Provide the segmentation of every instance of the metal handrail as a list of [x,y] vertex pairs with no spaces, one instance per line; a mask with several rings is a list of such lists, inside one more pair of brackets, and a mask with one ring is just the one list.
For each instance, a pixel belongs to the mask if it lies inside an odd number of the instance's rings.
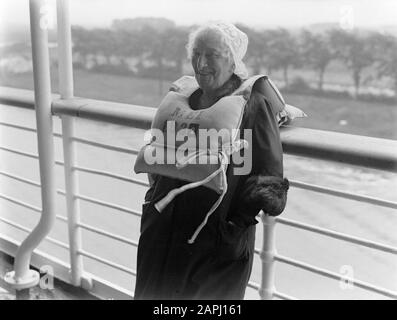
[[30,185],[37,187],[41,187],[41,184],[32,180],[20,177],[20,176],[12,174],[10,174],[4,171],[0,171],[0,175],[2,175],[16,180],[27,184]]
[[[140,217],[141,213],[135,210],[133,210],[117,205],[106,202],[93,198],[86,196],[80,195],[76,195],[77,198],[96,204],[100,205],[114,209],[132,214]],[[7,200],[14,203],[25,207],[36,212],[41,213],[42,209],[38,207],[28,204],[20,200],[17,200],[13,198],[0,193],[0,198]],[[36,186],[41,186],[37,183],[26,179],[21,178],[8,174],[7,175],[14,178],[16,178],[19,180],[25,180],[25,182],[32,184]],[[65,195],[65,191],[57,189],[57,193],[60,194]],[[67,219],[61,216],[57,215],[57,218],[67,222]]]
[[[3,126],[9,127],[25,131],[33,132],[36,133],[37,131],[37,129],[29,127],[19,125],[10,123],[2,122],[0,122],[0,125]],[[53,132],[53,136],[54,136],[58,138],[62,138],[62,134]]]
[[376,205],[390,208],[397,209],[397,202],[388,201],[381,199],[358,194],[344,191],[340,191],[335,189],[321,186],[292,180],[289,180],[291,186],[316,192],[335,196],[357,201],[364,202]]
[[[39,157],[37,153],[31,153],[27,152],[12,148],[0,146],[0,150],[2,150],[16,154],[24,156],[35,159],[39,160]],[[63,166],[64,164],[64,162],[59,160],[56,160],[54,164]]]
[[36,129],[24,126],[16,125],[17,124],[12,124],[4,122],[0,122],[0,125],[3,126],[11,127],[12,128],[26,131],[33,132],[37,132],[37,130]]
[[[130,245],[137,246],[138,244],[137,242],[124,237],[121,237],[114,234],[98,228],[96,228],[90,225],[82,223],[78,223],[77,226],[82,228],[114,239]],[[34,211],[38,213],[42,213],[42,209],[31,205],[19,200],[17,200],[13,198],[0,193],[0,198],[2,198],[8,201],[22,206]],[[61,221],[67,223],[67,218],[63,217],[64,216],[57,215],[56,218]],[[64,191],[58,190],[58,193],[60,193],[64,195],[65,193]],[[8,224],[15,223],[10,221],[11,222],[7,222]],[[25,231],[30,232],[31,230],[26,229]],[[134,211],[137,215],[140,214],[138,213]],[[1,221],[1,216],[0,219]]]
[[101,176],[104,176],[116,179],[122,181],[133,183],[143,186],[148,187],[149,183],[146,182],[138,179],[135,179],[120,175],[111,173],[106,171],[102,171],[88,168],[79,166],[74,166],[73,169],[83,172],[94,174]]
[[277,298],[279,298],[285,300],[298,300],[298,299],[292,296],[282,293],[278,292],[279,291],[274,291],[273,296]]
[[[24,202],[24,201],[19,200],[9,196],[0,193],[0,198],[4,199],[8,201],[26,208],[31,210],[34,212],[42,214],[42,209],[40,208]],[[67,222],[67,218],[64,217],[59,215],[56,215],[55,218],[61,221],[66,222]]]
[[[397,249],[392,247],[382,245],[369,241],[363,242],[362,239],[357,238],[348,236],[338,233],[331,231],[330,233],[327,229],[318,228],[308,225],[291,221],[291,220],[284,219],[280,221],[283,218],[275,218],[280,223],[287,222],[284,220],[287,220],[288,224],[297,227],[304,227],[304,229],[317,232],[319,231],[323,234],[347,241],[373,248],[383,251],[390,252],[395,254]],[[315,267],[296,260],[292,259],[276,254],[274,256],[275,261],[286,263],[306,270],[312,272],[331,278],[339,280],[342,279],[340,275],[327,270]],[[387,290],[360,280],[350,278],[346,277],[345,281],[346,280],[364,289],[381,294],[394,299],[397,299],[397,292]]]
[[24,156],[29,157],[35,159],[39,159],[39,158],[38,154],[31,153],[27,152],[21,151],[17,149],[6,147],[0,146],[0,150],[8,151],[9,152]]
[[114,263],[106,259],[102,258],[98,256],[83,250],[79,250],[77,253],[80,255],[87,257],[112,267],[132,275],[135,276],[136,276],[136,270],[122,266],[122,265]]
[[355,279],[351,277],[343,276],[343,278],[340,274],[332,272],[328,270],[316,267],[300,261],[282,256],[283,255],[276,254],[274,257],[276,261],[282,262],[305,270],[313,272],[323,276],[337,280],[341,280],[342,279],[351,283],[359,287],[367,290],[373,292],[378,293],[391,298],[397,299],[397,292],[392,291],[384,289],[379,287],[360,280]]
[[2,198],[6,200],[15,204],[17,204],[24,207],[36,212],[41,213],[42,213],[42,209],[38,207],[25,203],[24,201],[18,200],[12,197],[5,195],[1,193],[0,194],[0,198]]
[[[105,149],[128,154],[138,154],[139,150],[137,149],[121,147],[114,146],[103,143],[96,142],[85,139],[74,137],[71,139],[82,144],[84,144]],[[17,129],[30,132],[37,132],[36,128],[32,128],[15,124],[8,123],[4,122],[0,122],[0,125]],[[62,138],[62,134],[56,133],[52,134],[58,138]]]
[[260,289],[260,285],[257,283],[253,281],[249,281],[247,286],[253,289],[258,290]]
[[[298,300],[298,299],[289,295],[283,293],[277,292],[279,291],[274,291],[272,296],[283,300]],[[249,287],[256,290],[260,290],[260,286],[258,283],[251,281],[249,281],[247,287]]]
[[[118,175],[113,173],[88,168],[80,166],[74,166],[73,169],[88,173],[96,174],[101,176],[105,176],[123,181],[128,182],[135,183],[144,186],[150,186],[147,182],[137,179],[130,178],[122,175]],[[38,159],[38,155],[33,153],[30,153],[16,149],[7,147],[0,146],[0,150],[8,151],[9,152],[28,157],[36,159]],[[56,161],[55,163],[59,165],[64,165],[64,162],[60,161]],[[21,180],[23,178],[18,178],[14,176],[11,176],[17,180]],[[3,172],[0,172],[0,174],[7,175],[7,174]],[[24,182],[29,183],[26,179]],[[36,185],[40,187],[40,184]]]
[[103,143],[96,142],[80,138],[73,137],[72,140],[80,143],[92,146],[99,147],[105,149],[128,154],[138,154],[139,152],[139,150],[130,148],[126,148],[117,146],[113,146]]
[[[135,246],[137,246],[137,242],[130,240],[126,238],[122,237],[116,235],[83,223],[78,223],[77,226],[96,233],[101,234],[120,241]],[[42,212],[41,208],[36,207],[25,203],[23,201],[17,200],[11,197],[0,194],[0,198],[2,198],[9,201],[14,203],[25,207],[34,211],[38,213]],[[56,219],[57,219],[63,222],[68,222],[67,218],[59,215],[56,215]],[[133,213],[139,216],[141,215],[139,212],[133,211]],[[66,194],[64,193],[66,192],[58,190],[58,193]]]
[[[12,221],[2,217],[0,217],[0,221],[4,221],[3,222],[12,226],[16,228],[26,232],[29,233],[33,230],[23,226]],[[69,246],[67,244],[60,241],[52,238],[50,237],[46,237],[45,241],[46,240],[49,242],[54,244],[67,250],[69,250]]]
[[282,224],[292,226],[301,229],[313,232],[334,238],[340,240],[356,244],[381,251],[397,255],[397,248],[395,247],[385,245],[372,241],[357,237],[350,236],[343,233],[337,232],[332,230],[311,225],[299,222],[289,219],[278,217],[276,219],[277,222]]
[[129,244],[136,247],[138,246],[138,243],[137,242],[124,237],[118,236],[112,233],[106,231],[102,229],[97,228],[90,225],[86,224],[80,222],[77,226],[89,231],[108,237],[119,241],[126,244]]
[[83,200],[106,207],[114,209],[131,214],[136,216],[141,217],[141,213],[140,212],[135,210],[129,209],[125,207],[113,204],[103,201],[91,197],[80,195],[76,195],[75,194],[76,198]]

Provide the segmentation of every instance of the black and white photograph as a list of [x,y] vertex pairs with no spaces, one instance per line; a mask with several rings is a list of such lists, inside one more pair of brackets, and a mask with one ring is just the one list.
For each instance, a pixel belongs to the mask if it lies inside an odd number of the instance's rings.
[[134,305],[151,301],[143,314],[149,318],[201,318],[236,319],[247,315],[249,300],[255,300],[255,308],[261,309],[262,300],[397,300],[397,1],[389,0],[47,0],[1,0],[0,5],[0,300],[129,300]]

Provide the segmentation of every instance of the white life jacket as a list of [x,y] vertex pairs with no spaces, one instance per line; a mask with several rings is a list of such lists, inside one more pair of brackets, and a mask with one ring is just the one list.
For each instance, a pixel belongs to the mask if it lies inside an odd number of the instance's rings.
[[[209,108],[194,110],[189,106],[189,98],[199,87],[194,77],[185,76],[174,82],[172,89],[164,98],[159,106],[152,124],[152,133],[155,128],[166,135],[165,139],[158,141],[153,141],[143,147],[138,154],[134,169],[136,173],[149,173],[162,175],[190,182],[179,188],[171,190],[166,196],[155,204],[156,209],[160,212],[179,194],[186,190],[200,186],[206,186],[221,195],[207,214],[203,222],[196,231],[188,243],[193,243],[198,234],[206,223],[209,217],[220,204],[227,190],[226,172],[230,156],[241,149],[248,147],[246,140],[240,140],[239,130],[243,116],[244,109],[251,94],[252,88],[256,81],[265,76],[257,75],[246,80],[230,95],[222,98]],[[197,129],[216,130],[222,142],[206,139],[197,139]],[[187,141],[178,141],[167,132],[167,125],[169,129],[174,129],[175,134],[182,132],[186,133]],[[148,156],[154,156],[159,159],[164,158],[160,163],[148,163]]]

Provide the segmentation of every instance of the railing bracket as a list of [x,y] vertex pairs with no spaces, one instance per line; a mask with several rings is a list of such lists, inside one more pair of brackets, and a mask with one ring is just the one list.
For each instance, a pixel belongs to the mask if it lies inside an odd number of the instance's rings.
[[17,277],[19,278],[15,278],[15,271],[11,271],[5,274],[4,281],[8,284],[13,288],[17,290],[21,290],[30,288],[35,286],[40,283],[39,282],[40,280],[40,276],[39,272],[30,269],[24,276],[23,278]]
[[93,281],[91,278],[83,277],[81,279],[81,287],[86,290],[88,291],[92,291],[94,286]]

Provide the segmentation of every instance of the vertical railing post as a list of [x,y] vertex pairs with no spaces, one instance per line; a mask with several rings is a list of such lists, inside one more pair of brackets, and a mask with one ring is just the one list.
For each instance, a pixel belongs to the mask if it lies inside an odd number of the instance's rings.
[[273,298],[274,290],[274,273],[275,251],[275,237],[274,233],[275,225],[275,218],[263,213],[262,212],[261,217],[263,225],[263,240],[262,249],[260,253],[260,257],[262,262],[262,273],[261,286],[259,292],[261,299],[266,300],[270,300]]
[[57,0],[57,32],[58,48],[59,86],[59,90],[61,95],[61,99],[70,99],[74,97],[73,76],[72,45],[71,34],[71,29],[69,7],[69,0]]
[[49,233],[55,221],[56,188],[55,181],[55,168],[54,153],[53,130],[53,122],[51,110],[51,95],[50,74],[48,40],[48,8],[44,0],[30,0],[29,4],[30,10],[30,19],[33,69],[35,103],[38,147],[41,188],[42,211],[40,219],[37,225],[34,229],[22,243],[17,252],[14,263],[14,271],[7,273],[5,277],[5,281],[18,290],[26,289],[35,286],[39,281],[39,273],[29,268],[32,252]]
[[69,244],[71,283],[76,286],[81,286],[81,281],[83,273],[83,264],[82,257],[79,253],[82,248],[82,238],[81,231],[79,227],[80,219],[80,212],[79,201],[77,197],[79,186],[77,173],[73,168],[76,161],[75,148],[73,140],[74,132],[74,119],[66,116],[62,116],[62,134],[63,142],[64,164],[65,185],[66,201],[68,221],[68,228]]
[[[64,166],[66,202],[68,221],[68,227],[71,281],[74,286],[82,286],[83,264],[82,257],[79,253],[82,246],[81,231],[79,227],[80,218],[79,203],[77,197],[79,186],[77,172],[73,169],[76,162],[75,148],[73,140],[74,132],[74,117],[62,116],[62,132],[63,144]],[[69,99],[73,98],[73,74],[70,19],[69,16],[69,0],[57,0],[58,60],[59,84],[59,90],[61,99]]]

